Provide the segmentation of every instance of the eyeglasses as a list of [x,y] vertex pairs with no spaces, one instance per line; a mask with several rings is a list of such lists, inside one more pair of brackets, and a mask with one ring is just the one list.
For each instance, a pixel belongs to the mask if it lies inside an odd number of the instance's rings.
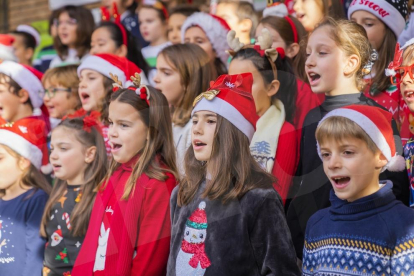
[[45,89],[45,93],[49,98],[53,98],[56,94],[56,93],[60,91],[63,92],[71,93],[73,90],[72,88],[52,88],[48,89]]
[[391,76],[390,78],[393,85],[399,85],[408,73],[410,78],[413,79],[414,79],[413,74],[414,76],[414,64],[413,64],[409,66],[404,66],[395,68],[396,74],[395,76]]
[[60,25],[62,25],[73,26],[77,24],[77,20],[73,18],[68,19],[70,20],[59,21],[58,19],[54,19],[53,22],[54,25],[58,27]]

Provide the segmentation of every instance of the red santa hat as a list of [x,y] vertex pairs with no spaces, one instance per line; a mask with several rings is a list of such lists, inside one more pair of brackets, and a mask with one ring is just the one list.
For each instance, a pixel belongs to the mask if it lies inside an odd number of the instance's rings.
[[16,152],[23,157],[29,160],[36,168],[40,169],[42,162],[42,158],[43,156],[42,151],[47,141],[46,140],[47,135],[45,123],[43,120],[28,117],[19,120],[13,123],[6,123],[0,126],[0,144],[5,145]]
[[243,73],[245,74],[233,75],[221,75],[210,87],[207,92],[202,93],[195,99],[192,114],[198,111],[207,110],[218,114],[226,119],[230,122],[248,137],[250,142],[256,129],[256,123],[259,117],[256,113],[255,105],[251,90],[252,90],[253,78],[251,73]]
[[202,29],[205,33],[213,47],[215,51],[218,58],[226,65],[228,64],[229,54],[225,51],[228,50],[227,38],[227,34],[231,29],[223,18],[210,14],[202,12],[196,12],[187,18],[183,24],[181,30],[182,41],[184,41],[185,33],[190,27],[196,26]]
[[[361,105],[351,105],[345,107],[336,109],[328,113],[319,123],[319,125],[328,118],[333,117],[343,117],[352,121],[362,128],[366,133],[370,137],[377,147],[388,161],[387,165],[383,169],[383,171],[387,169],[390,171],[403,171],[405,168],[405,161],[403,157],[396,152],[395,144],[392,126],[392,113],[377,107]],[[319,157],[321,157],[319,143],[317,144]]]
[[19,25],[18,27],[17,25],[16,31],[21,32],[22,32],[26,33],[30,35],[34,38],[36,43],[36,47],[40,45],[41,39],[39,33],[34,27],[27,25]]
[[5,34],[0,34],[0,60],[7,61],[5,60],[12,61],[17,61],[17,59],[15,55],[14,54],[14,50],[13,46],[14,40],[15,40],[13,36]]
[[195,210],[187,220],[186,222],[186,226],[196,229],[200,230],[203,229],[207,229],[208,224],[207,223],[207,216],[205,210],[206,204],[204,201],[200,201],[198,209]]
[[40,108],[43,103],[44,89],[41,81],[43,74],[37,70],[32,67],[25,65],[20,64],[12,61],[5,61],[0,64],[0,72],[8,76],[12,79],[22,88],[28,91],[31,102],[34,108]]
[[136,73],[139,73],[144,84],[146,83],[146,79],[144,74],[142,74],[142,70],[133,63],[124,57],[117,56],[112,54],[103,53],[99,54],[91,55],[84,59],[80,65],[77,70],[78,75],[80,78],[81,70],[88,69],[96,71],[109,78],[111,78],[110,74],[117,75],[123,86],[126,87],[133,85],[129,78]]

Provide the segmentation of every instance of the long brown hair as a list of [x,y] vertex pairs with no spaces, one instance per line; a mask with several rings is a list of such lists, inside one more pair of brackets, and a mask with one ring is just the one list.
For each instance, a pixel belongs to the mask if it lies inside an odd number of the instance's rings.
[[250,190],[257,188],[271,189],[276,180],[272,175],[263,170],[250,153],[250,142],[246,136],[226,119],[217,114],[217,122],[211,156],[206,165],[196,159],[194,154],[193,145],[188,149],[185,158],[185,176],[179,187],[177,203],[179,206],[188,205],[194,198],[201,183],[206,178],[207,170],[211,175],[211,180],[207,181],[206,188],[201,197],[206,197],[211,200],[220,199],[224,204],[229,201],[235,199],[239,199]]
[[[70,18],[75,19],[77,23],[76,35],[77,37],[75,45],[77,52],[78,57],[81,58],[88,53],[90,48],[91,36],[95,26],[94,20],[91,12],[87,9],[83,7],[79,6],[73,6],[69,5],[62,8],[59,11],[56,18],[59,19],[60,15],[64,13],[68,14]],[[62,43],[58,35],[54,39],[54,47],[57,52],[59,57],[63,60],[67,57],[69,48]]]
[[183,126],[190,120],[193,101],[199,94],[206,91],[209,87],[209,83],[217,78],[217,74],[213,65],[207,53],[199,46],[195,44],[177,44],[164,48],[160,53],[172,66],[180,75],[181,85],[184,87],[183,96],[177,106],[174,107],[172,115],[172,122],[177,125]]
[[[22,176],[20,181],[20,185],[28,186],[29,187],[33,187],[33,193],[31,193],[28,197],[32,196],[38,189],[40,189],[44,191],[48,194],[50,194],[51,188],[51,186],[47,181],[43,174],[32,164],[30,164],[30,166],[24,170],[23,169]],[[7,146],[5,145],[0,144],[10,155],[17,159],[17,161],[23,157],[19,154]],[[1,198],[5,195],[5,191],[4,189],[0,189],[0,198]]]
[[[81,187],[82,196],[80,201],[74,208],[71,215],[71,223],[72,227],[70,231],[75,236],[84,236],[87,230],[93,205],[96,195],[95,189],[104,177],[107,170],[107,159],[105,145],[103,138],[99,131],[95,127],[91,127],[90,132],[83,129],[84,125],[83,118],[71,118],[62,121],[55,130],[58,128],[63,128],[69,133],[74,133],[77,140],[79,142],[83,145],[85,150],[93,146],[96,146],[96,151],[94,160],[86,167],[84,174],[85,183]],[[51,211],[54,205],[64,194],[67,189],[68,185],[66,181],[58,179],[57,178],[48,202],[46,204],[42,219],[40,232],[42,236],[46,237],[46,228],[49,221]]]
[[[169,177],[165,173],[171,173],[177,179],[176,154],[173,140],[172,129],[172,125],[167,101],[164,95],[159,91],[152,87],[148,87],[150,96],[149,105],[135,93],[129,89],[120,89],[112,95],[111,102],[118,102],[131,105],[138,113],[142,121],[148,128],[148,139],[143,149],[138,153],[140,156],[132,171],[131,175],[126,184],[122,199],[127,200],[134,189],[138,179],[144,172],[148,177],[163,181]],[[98,190],[104,189],[110,177],[120,164],[113,160],[103,182],[99,185]]]

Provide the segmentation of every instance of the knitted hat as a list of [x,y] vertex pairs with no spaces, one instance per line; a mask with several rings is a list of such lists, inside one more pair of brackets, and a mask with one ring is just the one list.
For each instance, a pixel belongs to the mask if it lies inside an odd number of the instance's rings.
[[21,32],[22,32],[26,33],[30,35],[34,38],[36,43],[36,47],[40,45],[41,39],[39,33],[34,27],[27,25],[19,25],[18,27],[17,25],[16,31]]
[[43,74],[32,67],[25,65],[20,64],[12,61],[5,61],[0,64],[0,72],[8,76],[12,79],[22,88],[28,91],[31,102],[33,107],[37,108],[41,107],[43,103],[44,89],[41,81]]
[[225,118],[248,137],[250,142],[255,131],[257,121],[259,117],[256,113],[255,105],[251,90],[253,82],[253,78],[251,73],[243,73],[245,74],[233,75],[221,75],[210,87],[207,92],[201,94],[194,100],[192,115],[196,112],[204,110],[213,112]]
[[43,120],[28,117],[19,120],[13,123],[6,123],[0,126],[0,144],[5,145],[16,152],[23,157],[29,160],[36,168],[40,169],[42,162],[42,151],[46,142],[47,133],[45,123]]
[[7,61],[5,60],[12,61],[17,61],[17,59],[15,55],[14,54],[14,50],[13,46],[14,40],[15,40],[13,36],[5,34],[0,34],[0,60]]
[[112,54],[102,53],[89,56],[84,59],[80,65],[77,70],[78,76],[80,76],[82,69],[88,69],[96,71],[109,78],[111,78],[110,74],[117,75],[123,86],[127,87],[133,84],[130,80],[130,77],[137,73],[141,74],[141,70],[133,63],[124,57],[120,57]]
[[288,10],[286,5],[280,0],[268,0],[267,2],[267,6],[263,11],[263,17],[274,16],[283,17],[288,16]]
[[[377,107],[361,105],[351,105],[345,107],[336,109],[328,113],[319,123],[319,125],[328,118],[333,117],[343,117],[352,121],[362,128],[375,144],[388,161],[387,165],[383,169],[383,171],[387,169],[390,171],[403,171],[405,168],[405,159],[397,153],[396,150],[392,126],[392,113]],[[319,157],[321,157],[319,143],[317,144]]]
[[203,229],[207,229],[207,216],[205,210],[206,204],[204,201],[200,201],[198,209],[195,210],[187,220],[186,222],[186,226],[196,229],[200,230]]
[[405,19],[408,13],[407,0],[353,0],[349,7],[348,12],[348,19],[350,19],[352,15],[355,11],[361,10],[366,11],[374,15],[378,18],[393,31],[397,38],[401,33],[405,27]]
[[187,30],[191,27],[196,26],[202,29],[205,33],[213,47],[215,51],[218,58],[226,65],[228,61],[229,56],[226,50],[228,49],[227,40],[226,41],[227,34],[230,30],[230,28],[224,19],[217,16],[202,12],[197,12],[188,17],[182,25],[181,30],[182,41],[184,41],[185,34]]

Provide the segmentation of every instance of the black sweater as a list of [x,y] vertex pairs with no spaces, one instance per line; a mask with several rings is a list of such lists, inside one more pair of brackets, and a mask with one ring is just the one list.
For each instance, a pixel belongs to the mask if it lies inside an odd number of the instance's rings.
[[[384,108],[372,100],[366,97],[361,93],[336,96],[326,96],[325,102],[320,106],[313,109],[309,112],[304,121],[301,140],[300,159],[293,187],[290,194],[293,198],[287,209],[287,220],[292,236],[298,258],[302,259],[302,253],[304,242],[304,234],[306,229],[306,225],[310,217],[319,210],[330,206],[329,198],[332,187],[330,182],[324,172],[322,162],[317,152],[315,134],[319,121],[329,112],[337,108],[353,104],[373,106]],[[390,180],[393,184],[393,191],[397,199],[408,205],[409,197],[409,183],[406,170],[399,172],[384,171],[380,176],[380,180]],[[395,121],[392,121],[396,146],[396,151],[401,155],[403,151],[401,140]]]

